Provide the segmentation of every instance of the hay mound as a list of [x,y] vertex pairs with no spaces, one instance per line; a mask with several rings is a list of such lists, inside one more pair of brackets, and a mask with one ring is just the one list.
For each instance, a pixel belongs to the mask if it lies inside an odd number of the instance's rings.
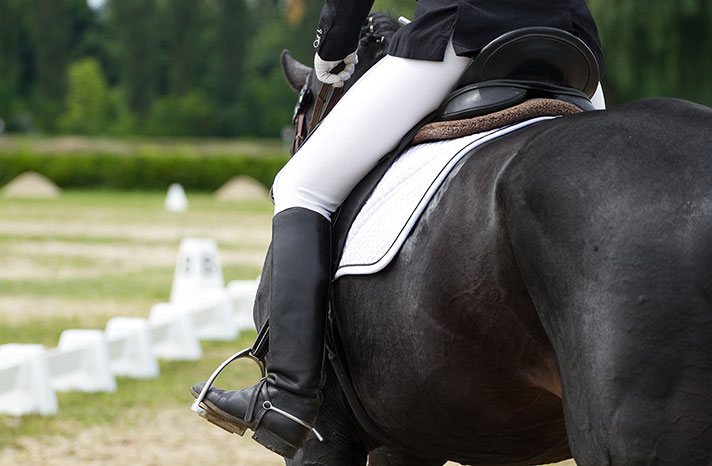
[[20,175],[7,184],[2,191],[5,197],[18,198],[55,198],[59,196],[60,188],[45,176],[35,172],[29,171]]
[[250,177],[246,176],[235,176],[227,182],[215,192],[216,198],[220,201],[240,201],[263,200],[269,199],[269,192],[262,184]]

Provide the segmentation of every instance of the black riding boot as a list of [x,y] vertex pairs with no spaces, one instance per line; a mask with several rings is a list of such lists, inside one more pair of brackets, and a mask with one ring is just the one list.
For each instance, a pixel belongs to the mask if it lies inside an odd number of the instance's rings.
[[[304,208],[292,208],[279,213],[273,218],[270,305],[269,352],[267,359],[267,376],[254,386],[236,391],[226,391],[211,387],[203,402],[207,419],[225,429],[242,435],[247,427],[254,431],[253,438],[271,450],[290,459],[306,441],[316,420],[322,400],[324,343],[328,285],[330,280],[330,222],[320,214]],[[199,383],[190,390],[196,398],[204,386]]]

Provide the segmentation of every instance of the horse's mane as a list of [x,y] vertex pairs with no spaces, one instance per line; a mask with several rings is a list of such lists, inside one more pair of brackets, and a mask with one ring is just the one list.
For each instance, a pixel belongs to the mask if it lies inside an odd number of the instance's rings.
[[360,31],[358,52],[359,62],[362,65],[357,68],[356,76],[362,74],[382,58],[386,55],[389,44],[395,32],[399,29],[399,25],[396,19],[386,14],[376,12],[369,14]]

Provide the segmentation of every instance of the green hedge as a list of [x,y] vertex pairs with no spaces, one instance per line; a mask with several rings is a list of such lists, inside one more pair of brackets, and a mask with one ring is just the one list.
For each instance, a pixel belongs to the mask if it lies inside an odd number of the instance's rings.
[[116,154],[83,152],[71,153],[38,154],[22,150],[0,153],[0,187],[23,172],[34,171],[46,176],[62,188],[90,188],[163,190],[171,183],[181,183],[186,189],[212,191],[218,188],[233,176],[242,175],[250,176],[269,187],[278,171],[289,158],[285,156],[211,155],[201,156],[184,154],[154,153]]

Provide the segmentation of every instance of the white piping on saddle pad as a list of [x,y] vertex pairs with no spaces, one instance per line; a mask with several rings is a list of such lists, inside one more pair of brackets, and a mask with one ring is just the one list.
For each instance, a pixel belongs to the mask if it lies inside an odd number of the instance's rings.
[[334,279],[347,275],[362,275],[375,273],[385,268],[396,255],[413,227],[431,199],[450,172],[465,155],[479,145],[532,124],[557,117],[546,116],[535,118],[516,124],[451,140],[421,144],[409,149],[393,163],[357,216],[348,234],[341,259]]

